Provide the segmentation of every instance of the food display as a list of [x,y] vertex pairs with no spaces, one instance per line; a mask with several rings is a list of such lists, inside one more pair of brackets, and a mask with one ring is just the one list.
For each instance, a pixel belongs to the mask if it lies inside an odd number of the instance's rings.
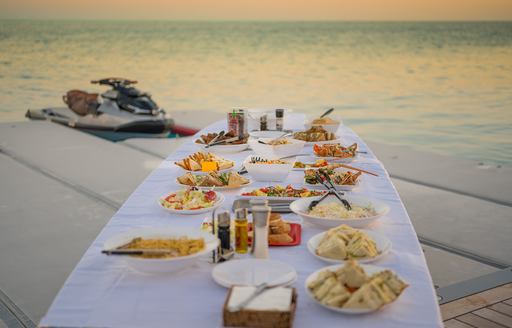
[[315,144],[313,147],[314,154],[320,157],[326,157],[349,158],[354,158],[357,153],[357,143],[352,144],[348,147],[345,147],[338,143],[332,144],[321,144],[323,145]]
[[319,196],[323,195],[326,191],[311,190],[306,188],[302,188],[298,189],[293,187],[289,185],[285,187],[278,185],[273,186],[269,186],[256,189],[249,192],[242,193],[242,196],[253,196],[276,197],[283,197],[298,198]]
[[313,169],[308,169],[304,171],[304,179],[306,183],[313,185],[321,184],[321,181],[318,181],[316,174],[317,171],[322,174],[327,174],[335,186],[336,185],[356,185],[359,177],[362,173],[360,172],[354,173],[350,171],[338,170],[327,168],[321,168],[317,170]]
[[162,206],[169,209],[180,210],[196,210],[213,207],[217,199],[217,193],[214,191],[205,191],[201,190],[185,189],[170,194],[165,197],[160,199],[160,202]]
[[153,250],[160,251],[154,253],[148,252],[138,255],[131,255],[131,256],[147,258],[169,258],[186,256],[201,252],[205,247],[205,242],[203,238],[192,239],[185,236],[184,237],[167,239],[147,239],[139,237],[134,239],[127,244],[117,248],[119,250]]
[[337,219],[343,220],[344,219],[355,219],[371,217],[377,215],[377,213],[371,203],[364,207],[355,204],[351,204],[351,210],[346,209],[344,205],[340,202],[336,200],[337,201],[325,201],[320,203],[313,207],[313,209],[309,210],[308,214],[314,216],[323,218],[336,220]]
[[284,138],[280,138],[272,140],[271,140],[265,143],[268,145],[276,146],[281,145],[285,145],[290,144],[290,141],[288,139]]
[[234,166],[234,162],[220,157],[212,153],[198,152],[190,155],[186,158],[182,160],[174,163],[178,166],[188,171],[202,171],[204,162],[210,162],[214,163],[215,171],[223,170],[231,168]]
[[242,176],[236,172],[228,172],[222,173],[214,172],[210,172],[206,175],[202,175],[194,174],[187,172],[187,173],[177,178],[178,183],[189,186],[204,187],[229,187],[234,188],[243,186],[249,184],[250,180]]
[[311,281],[307,284],[307,288],[315,299],[322,304],[329,307],[362,310],[376,310],[387,304],[394,302],[408,286],[408,285],[390,270],[384,270],[368,276],[363,268],[355,260],[350,260],[343,266],[333,271],[329,268],[322,271]]
[[283,220],[280,214],[276,213],[271,213],[269,220],[269,232],[268,239],[270,244],[277,243],[290,243],[294,240],[290,234],[291,230],[291,225],[287,222]]
[[[327,160],[323,159],[319,159],[312,163],[306,163],[298,161],[297,160],[294,164],[294,168],[305,168],[303,169],[311,168],[315,168],[326,167],[330,165],[332,165],[335,163],[330,164]],[[334,167],[333,167],[331,168],[336,168]]]
[[285,161],[277,159],[268,159],[254,158],[250,158],[252,159],[248,162],[251,164],[284,164],[289,165],[289,163]]
[[307,142],[314,142],[325,141],[336,140],[337,138],[335,134],[326,130],[321,126],[313,126],[306,131],[296,132],[293,134],[293,138]]
[[326,116],[327,117],[320,118],[316,118],[312,120],[311,124],[316,125],[330,125],[339,124],[340,122],[335,120],[331,118]]
[[219,137],[219,133],[210,133],[203,135],[200,136],[200,138],[195,140],[195,143],[202,144],[208,144],[214,140],[215,139],[216,144],[217,142],[228,141],[220,144],[221,145],[230,145],[243,144],[247,143],[248,137],[250,136],[246,135],[243,137],[245,138],[229,141],[226,140],[232,139],[238,136],[239,135],[235,135],[233,131],[230,131],[230,132],[223,134]]
[[360,259],[370,258],[378,256],[379,254],[376,243],[368,234],[361,230],[353,228],[347,225],[341,225],[327,231],[323,236],[315,250],[316,254],[322,257],[339,260]]

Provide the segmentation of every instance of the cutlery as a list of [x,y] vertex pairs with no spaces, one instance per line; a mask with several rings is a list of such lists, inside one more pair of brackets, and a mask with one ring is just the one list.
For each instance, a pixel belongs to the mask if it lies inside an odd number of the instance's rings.
[[333,109],[335,108],[331,108],[329,109],[320,116],[320,118],[322,118],[328,115],[335,110]]
[[224,144],[232,142],[239,140],[240,140],[238,136],[219,141],[217,141],[213,143],[211,143],[205,146],[205,148],[208,148],[217,145]]
[[223,129],[219,134],[212,139],[207,145],[206,143],[206,147],[209,147],[211,144],[215,142],[226,133],[225,132]]
[[173,255],[178,253],[174,250],[162,249],[113,249],[109,250],[102,250],[101,253],[108,255],[164,255],[168,254]]

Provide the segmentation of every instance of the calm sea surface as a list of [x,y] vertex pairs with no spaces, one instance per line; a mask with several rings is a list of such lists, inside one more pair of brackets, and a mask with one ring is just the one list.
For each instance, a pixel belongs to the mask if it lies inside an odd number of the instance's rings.
[[89,85],[88,80],[112,75],[138,79],[140,88],[151,92],[158,103],[167,110],[209,110],[223,112],[234,106],[255,107],[286,107],[311,113],[335,106],[346,122],[365,138],[492,163],[512,165],[512,23],[376,23],[168,22],[116,22],[96,21],[80,22],[0,21],[0,121],[20,121],[27,108],[62,105],[61,96],[67,90],[73,88],[101,91],[100,87]]

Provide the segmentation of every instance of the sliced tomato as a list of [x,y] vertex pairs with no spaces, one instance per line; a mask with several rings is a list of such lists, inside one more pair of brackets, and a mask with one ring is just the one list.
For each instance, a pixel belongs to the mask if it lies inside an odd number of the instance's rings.
[[213,191],[208,191],[204,193],[206,200],[210,201],[214,201],[216,198],[216,193]]

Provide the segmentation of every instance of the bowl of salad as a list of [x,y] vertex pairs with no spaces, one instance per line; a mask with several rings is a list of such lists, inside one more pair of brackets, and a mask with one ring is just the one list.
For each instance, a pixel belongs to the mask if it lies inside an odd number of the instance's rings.
[[251,177],[256,181],[284,181],[287,177],[291,170],[295,161],[294,158],[291,162],[290,160],[274,159],[261,158],[256,156],[250,156],[244,161],[244,165],[248,172]]
[[190,188],[188,189],[183,189],[174,191],[159,198],[158,202],[161,207],[169,212],[176,214],[185,214],[189,215],[205,213],[213,210],[219,207],[224,202],[224,196],[220,193],[210,190],[198,190],[194,188]]

